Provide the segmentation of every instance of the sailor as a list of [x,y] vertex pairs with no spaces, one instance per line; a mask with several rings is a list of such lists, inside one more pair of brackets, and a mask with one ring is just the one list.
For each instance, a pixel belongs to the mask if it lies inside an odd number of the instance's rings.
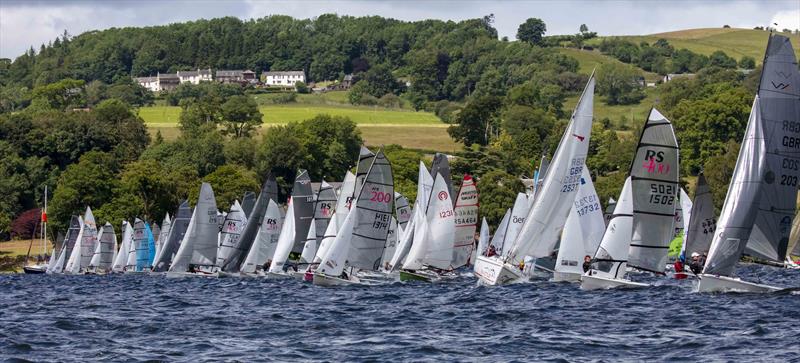
[[521,262],[520,260],[518,267],[521,270],[519,271],[524,271],[525,265],[524,260],[522,260]]
[[584,273],[588,272],[591,268],[591,256],[589,255],[585,255],[583,264],[582,266]]
[[679,257],[674,263],[674,269],[675,273],[680,273],[684,272],[684,267],[683,263]]
[[497,255],[494,245],[489,245],[489,247],[486,253],[486,257],[492,257]]
[[703,262],[705,261],[701,261],[701,256],[698,252],[693,252],[691,256],[691,261],[689,266],[691,270],[694,274],[698,274],[702,272],[703,266]]

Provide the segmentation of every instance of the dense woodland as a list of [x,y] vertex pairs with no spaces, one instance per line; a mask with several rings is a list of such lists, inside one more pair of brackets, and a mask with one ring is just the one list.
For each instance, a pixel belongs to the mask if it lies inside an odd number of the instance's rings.
[[[198,68],[272,70],[305,70],[311,81],[335,80],[353,72],[357,80],[348,97],[353,104],[408,101],[415,109],[431,111],[451,125],[448,133],[466,146],[453,163],[455,182],[466,172],[477,176],[482,213],[494,226],[522,188],[519,176],[530,176],[542,155],[552,154],[570,115],[564,99],[581,91],[589,75],[578,73],[578,61],[557,51],[564,38],[546,38],[546,24],[534,18],[521,25],[516,42],[498,38],[491,16],[459,22],[433,20],[406,22],[376,17],[345,17],[325,15],[304,21],[280,15],[247,21],[225,18],[143,28],[110,29],[73,36],[66,33],[37,51],[32,49],[14,60],[0,61],[0,194],[0,237],[25,237],[27,225],[19,217],[41,204],[43,185],[51,186],[50,221],[56,231],[87,206],[92,207],[99,222],[118,222],[137,216],[158,221],[184,198],[195,198],[201,181],[212,182],[220,208],[226,208],[247,190],[256,190],[270,171],[278,175],[284,198],[298,168],[308,169],[313,180],[339,181],[355,162],[362,139],[356,125],[349,119],[325,115],[270,129],[257,136],[261,115],[247,88],[219,84],[183,85],[164,97],[167,103],[182,106],[179,138],[167,142],[158,133],[151,138],[136,108],[153,103],[154,95],[131,81],[131,77]],[[658,87],[659,108],[675,123],[681,148],[682,172],[686,176],[705,170],[720,205],[734,164],[760,70],[746,75],[735,68],[754,68],[751,59],[736,60],[719,53],[708,57],[672,48],[666,40],[639,45],[608,39],[599,49],[628,64],[608,63],[597,69],[599,102],[610,104],[638,103],[643,98],[642,69],[654,72],[696,72],[697,78],[676,80]],[[641,120],[595,120],[588,162],[601,198],[616,197],[628,170]],[[425,151],[390,146],[386,150],[395,172],[397,190],[414,199],[418,160],[427,158]],[[579,33],[567,39],[570,46],[583,47],[583,40],[596,36],[582,25]],[[633,129],[619,130],[614,125],[631,125]]]

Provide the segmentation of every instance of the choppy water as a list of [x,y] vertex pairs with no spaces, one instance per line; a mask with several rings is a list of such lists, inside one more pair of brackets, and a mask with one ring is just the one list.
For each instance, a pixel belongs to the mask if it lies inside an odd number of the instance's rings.
[[[171,279],[147,276],[74,276],[14,275],[0,277],[0,358],[7,360],[56,361],[135,361],[154,360],[177,361],[413,361],[666,360],[800,361],[800,295],[785,293],[766,295],[740,294],[695,294],[689,282],[650,278],[657,286],[641,290],[584,292],[575,285],[543,282],[490,288],[476,286],[475,279],[467,276],[443,284],[399,283],[376,287],[320,288],[296,281],[245,279]],[[782,286],[800,286],[800,272],[759,266],[740,267],[741,276]]]

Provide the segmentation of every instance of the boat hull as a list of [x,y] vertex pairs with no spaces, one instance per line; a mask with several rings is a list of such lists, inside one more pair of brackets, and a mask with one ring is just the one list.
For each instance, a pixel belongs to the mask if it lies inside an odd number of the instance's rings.
[[582,274],[569,272],[562,272],[554,271],[552,281],[555,282],[564,282],[577,283],[581,281]]
[[328,287],[357,285],[361,283],[354,281],[348,279],[344,279],[340,278],[317,273],[313,274],[313,284],[319,286]]
[[479,256],[476,261],[474,271],[475,275],[479,277],[479,283],[490,286],[502,285],[516,282],[523,281],[525,278],[521,271],[515,266],[505,263],[500,257],[491,257]]
[[267,272],[264,276],[268,279],[290,279],[294,276],[288,273],[281,273]]
[[648,287],[648,284],[640,283],[624,279],[618,279],[601,277],[596,275],[591,276],[589,275],[581,275],[581,284],[580,288],[583,290],[598,290],[605,289],[628,288],[637,288]]
[[25,266],[24,265],[23,270],[25,274],[43,274],[47,271],[47,266],[45,265],[34,265],[32,266]]
[[401,270],[399,273],[399,277],[400,281],[406,282],[407,281],[414,281],[431,282],[431,278],[425,275],[417,273],[411,271]]
[[697,291],[705,293],[710,292],[732,292],[755,293],[767,293],[782,290],[778,287],[744,281],[738,278],[734,278],[730,277],[702,274],[699,276],[700,280],[697,285]]
[[215,278],[219,277],[219,273],[200,273],[180,272],[167,272],[166,275],[167,278],[185,278],[190,277],[211,278]]

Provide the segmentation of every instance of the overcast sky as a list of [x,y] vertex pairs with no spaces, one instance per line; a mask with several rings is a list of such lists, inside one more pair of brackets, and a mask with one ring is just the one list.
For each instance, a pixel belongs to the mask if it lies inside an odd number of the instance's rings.
[[514,40],[518,25],[531,16],[545,20],[549,34],[575,34],[582,23],[602,35],[649,34],[691,28],[729,26],[747,28],[778,23],[778,28],[800,29],[800,0],[780,0],[758,1],[753,0],[635,1],[618,0],[598,1],[429,1],[394,1],[364,0],[333,1],[207,0],[193,1],[145,0],[91,1],[87,0],[41,1],[0,0],[0,57],[14,58],[31,46],[38,50],[40,44],[51,41],[66,30],[74,36],[86,31],[113,27],[158,25],[197,19],[233,16],[244,19],[257,18],[272,14],[282,14],[300,18],[310,18],[326,13],[357,16],[376,15],[404,20],[436,19],[455,20],[481,17],[491,13],[495,14],[495,26],[500,34]]

